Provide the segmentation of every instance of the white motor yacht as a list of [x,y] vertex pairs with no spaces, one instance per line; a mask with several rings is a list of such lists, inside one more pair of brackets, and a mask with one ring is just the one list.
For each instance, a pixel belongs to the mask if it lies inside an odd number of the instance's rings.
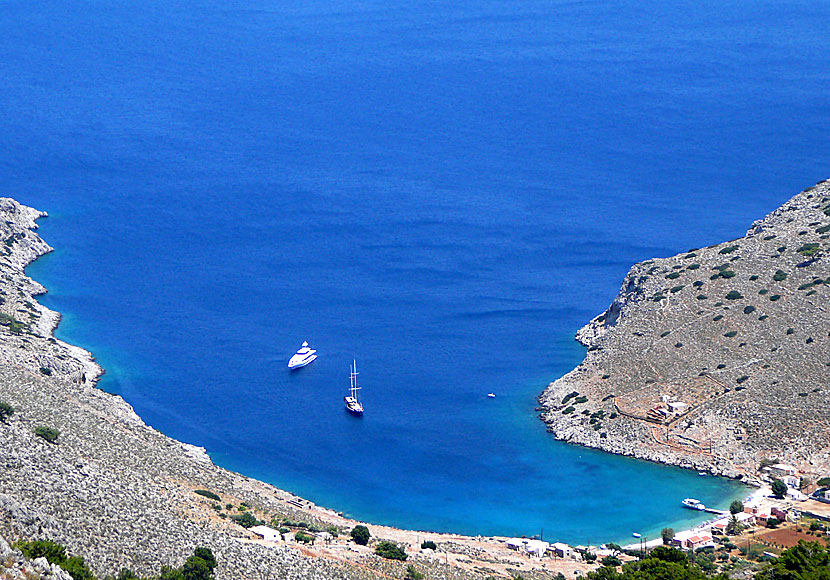
[[688,508],[703,511],[705,510],[705,505],[697,499],[687,498],[682,501],[683,506]]
[[288,362],[288,368],[293,370],[307,365],[317,358],[316,350],[310,348],[307,342],[304,341],[301,347],[296,354],[292,356]]

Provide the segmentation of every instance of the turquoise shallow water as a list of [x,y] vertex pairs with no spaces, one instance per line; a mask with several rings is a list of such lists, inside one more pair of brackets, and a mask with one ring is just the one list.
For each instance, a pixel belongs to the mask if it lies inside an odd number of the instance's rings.
[[[820,2],[699,3],[601,2],[223,2],[175,0],[134,3],[7,2],[0,16],[0,93],[7,121],[0,138],[0,191],[51,213],[40,232],[58,250],[28,268],[51,291],[42,302],[65,314],[58,336],[90,349],[107,370],[101,387],[124,396],[149,424],[178,439],[205,446],[217,463],[279,485],[354,517],[403,527],[471,533],[535,534],[576,542],[618,539],[695,521],[678,503],[689,495],[720,507],[746,491],[732,482],[565,445],[549,438],[534,411],[536,394],[579,362],[585,352],[572,339],[575,330],[609,305],[631,263],[741,236],[751,222],[826,174],[828,55],[815,28],[827,7]],[[357,421],[342,409],[352,357],[358,360],[367,414]],[[320,350],[319,360],[291,375],[284,364],[305,338]]]

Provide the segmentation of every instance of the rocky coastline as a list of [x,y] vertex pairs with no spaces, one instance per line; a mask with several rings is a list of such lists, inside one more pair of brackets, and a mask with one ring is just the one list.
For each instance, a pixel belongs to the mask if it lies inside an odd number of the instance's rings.
[[830,474],[830,389],[826,381],[830,372],[830,184],[827,180],[798,194],[752,226],[744,237],[666,258],[648,260],[632,266],[611,306],[577,332],[576,339],[588,348],[584,362],[547,387],[540,397],[541,417],[556,438],[579,445],[757,483],[760,463],[775,459],[794,465],[810,477]]

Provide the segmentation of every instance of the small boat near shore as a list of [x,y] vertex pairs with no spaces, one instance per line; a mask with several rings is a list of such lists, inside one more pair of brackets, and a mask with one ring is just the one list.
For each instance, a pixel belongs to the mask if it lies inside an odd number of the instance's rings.
[[358,386],[357,379],[356,363],[353,359],[353,364],[350,368],[350,395],[345,397],[344,400],[347,411],[355,415],[362,416],[364,410],[362,405],[359,401],[357,391],[362,388]]
[[702,511],[706,509],[705,505],[697,499],[687,498],[682,501],[682,505],[687,508]]
[[288,368],[291,370],[303,367],[314,361],[317,357],[316,350],[310,348],[307,342],[303,341],[301,348],[288,360]]

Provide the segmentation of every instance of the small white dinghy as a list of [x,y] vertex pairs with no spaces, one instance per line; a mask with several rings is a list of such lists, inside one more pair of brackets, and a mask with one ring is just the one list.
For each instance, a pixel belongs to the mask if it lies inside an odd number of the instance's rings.
[[288,368],[292,370],[295,369],[300,368],[309,364],[317,358],[316,350],[310,348],[307,342],[304,341],[300,349],[292,356],[288,362]]

